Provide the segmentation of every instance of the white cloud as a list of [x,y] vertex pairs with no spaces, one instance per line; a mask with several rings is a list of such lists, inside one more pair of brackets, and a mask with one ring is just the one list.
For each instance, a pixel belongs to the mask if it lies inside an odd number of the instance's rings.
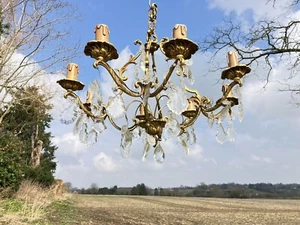
[[103,172],[111,172],[115,171],[119,169],[119,166],[115,163],[111,157],[107,155],[103,152],[100,153],[94,157],[93,161],[94,165],[97,169],[98,171]]
[[252,154],[251,156],[251,160],[259,162],[272,163],[274,163],[273,159],[269,157],[260,157]]

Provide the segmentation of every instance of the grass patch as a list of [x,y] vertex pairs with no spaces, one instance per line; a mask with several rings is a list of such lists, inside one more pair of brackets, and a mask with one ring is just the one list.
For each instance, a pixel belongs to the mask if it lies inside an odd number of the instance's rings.
[[73,224],[76,214],[75,212],[74,203],[71,199],[66,199],[64,200],[58,200],[51,203],[47,209],[48,212],[46,218],[47,218],[48,224],[54,224],[69,225]]

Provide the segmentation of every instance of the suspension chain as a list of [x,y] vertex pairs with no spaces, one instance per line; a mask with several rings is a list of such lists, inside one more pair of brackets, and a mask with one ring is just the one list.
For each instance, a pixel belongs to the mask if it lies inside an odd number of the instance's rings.
[[151,4],[151,1],[149,1],[149,6],[150,8],[148,12],[149,17],[148,26],[149,29],[147,33],[148,33],[147,41],[152,40],[156,42],[157,41],[157,37],[155,32],[156,26],[157,10],[157,5],[154,3]]

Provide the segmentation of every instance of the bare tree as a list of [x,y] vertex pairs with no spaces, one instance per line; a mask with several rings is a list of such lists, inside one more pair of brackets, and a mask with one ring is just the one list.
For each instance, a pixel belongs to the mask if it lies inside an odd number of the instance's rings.
[[[282,81],[278,81],[285,85],[282,91],[291,91],[292,97],[300,93],[300,83],[291,85],[291,82],[285,82],[286,80],[290,80],[299,75],[300,67],[300,38],[299,34],[300,30],[300,21],[295,18],[287,19],[286,18],[287,13],[297,9],[300,4],[300,0],[291,0],[282,10],[282,15],[270,19],[266,19],[258,21],[250,28],[246,30],[243,23],[237,22],[233,19],[230,19],[225,22],[224,26],[216,27],[213,32],[200,43],[200,48],[202,51],[217,50],[216,54],[223,49],[232,48],[237,52],[241,61],[248,65],[263,63],[267,65],[266,80],[266,84],[269,82],[270,74],[276,64],[280,61],[284,60],[290,71],[289,75]],[[266,0],[265,4],[271,4],[276,8],[278,3],[277,0]]]
[[15,97],[19,90],[23,90],[26,85],[39,85],[45,76],[49,75],[61,68],[60,66],[65,64],[70,58],[75,56],[77,50],[77,46],[72,46],[68,47],[66,39],[70,31],[69,23],[76,17],[75,9],[65,0],[1,0],[0,7],[0,14],[2,18],[2,23],[9,24],[9,28],[6,34],[1,34],[0,41],[0,108],[2,112],[0,116],[0,124],[5,116],[9,111],[11,104],[17,100]]

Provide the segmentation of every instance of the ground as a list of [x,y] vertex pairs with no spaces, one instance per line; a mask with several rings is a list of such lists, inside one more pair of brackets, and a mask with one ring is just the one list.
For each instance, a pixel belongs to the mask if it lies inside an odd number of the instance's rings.
[[55,224],[59,225],[68,224],[81,224],[106,225],[113,224],[120,225],[124,224],[149,225],[165,225],[212,224],[231,224],[229,225],[238,224],[268,224],[272,225],[277,224],[300,224],[300,200],[290,200],[230,199],[202,198],[189,198],[141,196],[105,196],[75,195],[71,201],[66,203],[62,202],[58,204],[55,210],[48,214],[48,218],[49,224]]

